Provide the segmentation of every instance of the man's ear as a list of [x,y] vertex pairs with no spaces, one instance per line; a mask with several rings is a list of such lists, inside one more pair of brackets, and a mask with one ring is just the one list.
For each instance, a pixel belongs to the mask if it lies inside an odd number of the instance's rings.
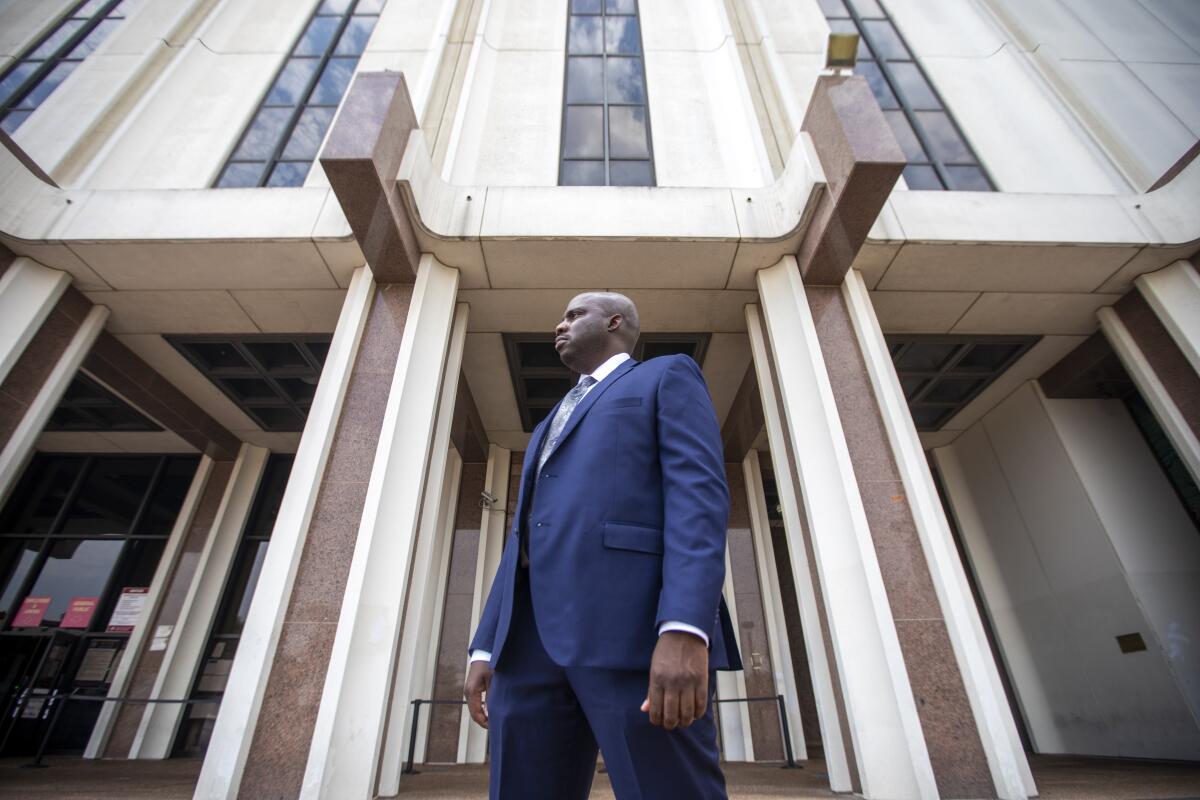
[[608,325],[608,330],[611,332],[618,330],[623,322],[623,316],[619,314],[610,317]]

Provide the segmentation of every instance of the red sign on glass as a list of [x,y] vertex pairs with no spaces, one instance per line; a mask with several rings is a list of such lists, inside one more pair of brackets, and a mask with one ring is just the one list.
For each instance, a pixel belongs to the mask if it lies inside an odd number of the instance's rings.
[[37,597],[29,596],[23,600],[13,620],[12,628],[21,628],[39,627],[48,609],[52,599],[51,597]]
[[98,597],[76,597],[71,600],[59,626],[61,628],[74,628],[85,629],[89,626],[98,604]]

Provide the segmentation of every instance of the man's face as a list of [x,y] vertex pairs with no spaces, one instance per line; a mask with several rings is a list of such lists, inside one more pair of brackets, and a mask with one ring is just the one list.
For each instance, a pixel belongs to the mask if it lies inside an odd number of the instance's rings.
[[609,315],[593,295],[583,294],[572,299],[568,304],[562,319],[555,329],[555,347],[563,363],[574,371],[582,373],[589,372],[600,364],[593,362],[606,351],[611,334],[609,328],[613,315]]

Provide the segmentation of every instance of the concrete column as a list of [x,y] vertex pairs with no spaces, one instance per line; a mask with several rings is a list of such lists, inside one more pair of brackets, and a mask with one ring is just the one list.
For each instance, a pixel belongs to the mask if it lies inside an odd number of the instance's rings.
[[[447,583],[444,598],[444,608],[438,641],[437,672],[432,696],[436,699],[456,701],[461,700],[469,637],[478,548],[483,510],[480,504],[481,493],[485,486],[487,463],[464,463],[457,502],[454,539],[447,569]],[[455,705],[439,705],[429,709],[429,742],[423,761],[449,763],[458,760],[460,731],[462,727],[463,708]]]
[[[236,461],[232,463],[212,525],[203,531],[202,548],[197,555],[193,574],[173,624],[174,628],[148,696],[154,698],[174,699],[187,697],[193,685],[218,608],[223,590],[269,454],[265,448],[243,445]],[[152,704],[145,706],[128,757],[161,759],[169,757],[180,721],[185,717],[186,708],[176,704]]]
[[1156,272],[1139,276],[1135,282],[1136,287],[1155,313],[1191,366],[1193,371],[1200,373],[1200,277],[1195,266],[1185,260],[1180,260]]
[[746,306],[747,326],[779,497],[801,621],[830,786],[834,792],[861,791],[845,700],[840,690],[841,682],[832,640],[830,623],[816,566],[812,538],[807,529],[794,450],[787,426],[770,343],[758,306]]
[[455,312],[438,401],[424,495],[420,508],[420,519],[412,556],[413,561],[397,661],[394,667],[395,681],[392,693],[390,714],[381,767],[379,794],[389,796],[398,792],[403,759],[406,755],[410,728],[413,724],[411,700],[428,698],[427,676],[429,659],[437,652],[432,646],[434,606],[440,606],[440,595],[433,597],[443,576],[438,568],[449,539],[453,505],[447,506],[447,496],[454,498],[461,462],[456,452],[451,459],[450,432],[461,369],[461,362],[469,313],[466,304],[459,304]]
[[[333,626],[309,625],[296,628],[286,624],[290,600],[298,582],[312,580],[299,575],[302,565],[310,571],[314,561],[338,569],[337,558],[348,560],[369,475],[370,458],[408,306],[409,292],[377,288],[369,269],[363,268],[352,279],[299,445],[198,782],[196,798],[232,798],[238,796],[264,705],[271,711],[263,720],[268,728],[309,727],[298,732],[302,744],[278,744],[276,786],[297,795],[320,691],[321,666],[314,671],[296,663],[291,669],[306,677],[288,690],[272,687],[278,696],[266,697],[281,641],[287,646],[278,661],[303,662],[307,655],[326,660]],[[300,638],[305,631],[312,631],[315,653],[307,654]],[[320,575],[335,588],[345,579]],[[322,600],[322,592],[312,590],[310,602]],[[335,621],[338,605],[335,601],[329,619]],[[266,753],[256,753],[256,762],[266,761]],[[305,549],[311,543],[313,552],[305,559]],[[369,320],[372,326],[369,337],[365,332]]]
[[[748,704],[743,702],[727,702],[719,704],[717,711],[723,748],[723,758],[728,761],[750,762],[755,760],[754,743]],[[745,671],[723,671],[716,674],[717,680],[716,695],[718,700],[734,700],[748,698]],[[728,545],[725,556],[725,577],[723,592],[734,631],[740,631],[736,591],[734,587],[733,572]]]
[[[502,554],[506,532],[506,521],[510,505],[515,505],[515,495],[509,503],[511,473],[516,466],[512,462],[512,453],[507,449],[491,444],[485,478],[485,491],[496,500],[486,504],[482,512],[468,640],[477,626]],[[470,720],[469,714],[463,713],[461,717],[457,762],[462,763],[483,763],[486,759],[487,732]],[[466,657],[464,653],[464,676]]]
[[45,267],[26,257],[19,257],[14,260],[0,276],[0,386],[20,356],[39,330],[69,285],[71,280],[67,273]]
[[[825,336],[820,338],[795,259],[789,255],[772,267],[758,272],[758,289],[766,321],[786,423],[802,491],[808,531],[822,591],[863,795],[869,798],[937,798],[938,788],[910,679],[851,455],[823,348]],[[852,401],[863,404],[865,398],[855,394]]]
[[[867,447],[876,455],[877,493],[903,489],[903,504],[890,495],[892,510],[907,504],[907,513],[892,514],[887,522],[887,535],[873,519],[872,532],[878,551],[885,547],[894,553],[905,542],[910,556],[918,555],[910,539],[895,535],[916,532],[924,562],[928,574],[942,618],[900,621],[901,602],[894,598],[918,589],[925,582],[910,573],[910,564],[890,574],[882,551],[880,557],[910,674],[921,673],[928,677],[911,677],[921,702],[922,722],[933,722],[939,730],[951,722],[959,732],[929,744],[942,795],[960,796],[987,789],[979,774],[969,774],[970,759],[979,756],[960,727],[973,719],[995,794],[1003,798],[1024,798],[1038,794],[997,668],[921,444],[862,276],[852,269],[841,288],[841,303],[849,318],[886,435],[886,443],[876,436],[865,442],[868,425],[857,424],[860,439],[851,448],[860,483],[864,480]],[[948,639],[958,676],[936,673],[933,662],[943,661]],[[844,319],[836,307],[837,298],[827,297],[832,313],[825,317],[844,331]],[[940,709],[928,697],[954,701]],[[890,448],[892,459],[878,459]],[[896,581],[902,577],[907,587],[901,588]],[[971,714],[963,705],[962,689]]]
[[[395,364],[356,539],[331,649],[299,796],[303,798],[374,798],[386,720],[386,705],[380,701],[391,689],[405,594],[413,573],[413,555],[450,335],[454,317],[459,273],[424,254],[411,293],[412,300]],[[262,774],[261,788],[274,787],[274,776]],[[328,590],[319,602],[329,603]]]
[[[25,336],[29,342],[11,362],[8,373],[0,384],[0,506],[14,487],[34,449],[35,442],[68,386],[102,331],[109,314],[107,307],[93,305],[73,289],[59,297],[33,336]],[[17,267],[14,263],[4,274],[4,279],[12,288],[18,284],[7,280]],[[22,327],[22,335],[29,333]]]
[[1200,293],[1194,268],[1185,262],[1178,262],[1166,270],[1138,279],[1138,290],[1130,292],[1113,306],[1100,309],[1097,315],[1106,338],[1150,407],[1195,481],[1200,484],[1200,378],[1195,361],[1199,342],[1194,308],[1200,301]]
[[[232,467],[232,462],[217,462],[203,455],[181,508],[148,591],[142,618],[131,634],[109,689],[109,697],[149,697],[166,650],[148,650],[152,631],[160,626],[169,626],[174,630],[198,561],[217,513]],[[106,705],[102,706],[84,757],[128,758],[146,707]]]
[[741,465],[747,493],[750,528],[765,619],[765,637],[768,644],[776,692],[784,694],[786,719],[796,760],[808,760],[806,738],[804,734],[799,703],[799,687],[790,655],[791,650],[764,492],[758,451],[750,450]]

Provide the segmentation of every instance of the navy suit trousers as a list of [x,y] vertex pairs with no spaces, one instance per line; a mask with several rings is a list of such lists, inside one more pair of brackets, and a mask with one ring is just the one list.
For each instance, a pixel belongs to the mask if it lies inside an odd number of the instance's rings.
[[[491,800],[584,800],[589,795],[599,747],[618,800],[725,800],[727,795],[721,770],[711,697],[705,716],[686,728],[670,731],[650,725],[648,715],[639,710],[647,692],[648,671],[574,667],[564,668],[554,662],[543,647],[531,603],[528,571],[517,569],[512,625],[504,651],[497,664],[487,698],[491,749],[490,792]],[[710,675],[710,692],[715,686],[715,675]]]

